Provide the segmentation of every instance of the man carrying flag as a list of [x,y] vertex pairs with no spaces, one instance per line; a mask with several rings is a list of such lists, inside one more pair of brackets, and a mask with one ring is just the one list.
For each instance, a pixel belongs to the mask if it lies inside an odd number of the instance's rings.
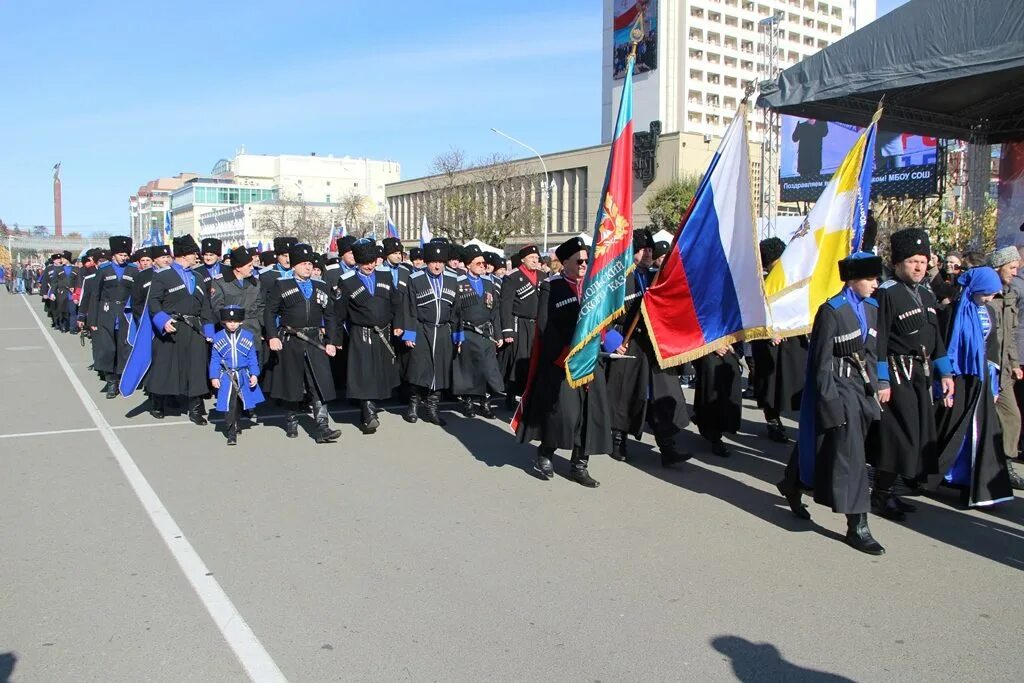
[[530,376],[522,401],[511,423],[519,442],[540,441],[534,469],[545,479],[549,480],[555,476],[551,459],[556,449],[571,450],[571,479],[588,488],[595,488],[600,484],[590,476],[588,469],[589,455],[593,453],[610,453],[612,448],[609,411],[603,368],[599,369],[588,384],[572,387],[564,369],[569,348],[580,318],[583,284],[589,262],[586,244],[577,235],[556,248],[556,255],[563,266],[562,271],[541,284],[539,292],[537,327],[538,337],[533,349]]
[[[551,457],[556,448],[572,448],[572,480],[592,489],[600,484],[587,472],[590,453],[611,453],[610,415],[605,389],[605,368],[599,359],[602,334],[624,310],[627,277],[633,269],[632,177],[633,143],[632,95],[636,45],[643,35],[642,14],[633,30],[633,48],[629,56],[605,182],[589,255],[583,240],[576,236],[558,247],[555,254],[563,264],[563,272],[542,284],[538,302],[538,341],[532,353],[530,375],[522,402],[512,422],[519,441],[541,440],[535,468],[547,480],[553,476]],[[565,381],[547,376],[564,366]]]
[[746,104],[744,100],[726,132],[693,199],[654,282],[645,293],[641,307],[649,336],[660,367],[668,368],[694,360],[697,377],[695,420],[717,456],[728,456],[729,450],[722,440],[722,433],[736,431],[740,425],[739,362],[732,346],[736,342],[767,337],[767,324],[756,230],[753,220],[749,151],[746,135]]

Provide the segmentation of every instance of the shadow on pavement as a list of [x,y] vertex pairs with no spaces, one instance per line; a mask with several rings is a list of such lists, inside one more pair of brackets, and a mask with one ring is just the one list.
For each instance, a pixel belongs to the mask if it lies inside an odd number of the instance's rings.
[[[982,515],[942,506],[938,501],[956,500],[956,492],[941,490],[930,497],[917,497],[919,511],[909,515],[904,525],[910,530],[934,540],[1019,570],[1024,570],[1024,532],[1005,523],[1024,523],[1024,500],[1019,499],[984,511]],[[809,521],[800,520],[791,514],[782,497],[773,490],[767,491],[748,485],[726,474],[702,467],[692,461],[667,469],[661,467],[658,452],[648,443],[631,441],[628,464],[664,481],[698,494],[711,496],[787,531],[798,532],[812,531],[827,538],[842,542],[844,536]],[[760,437],[741,434],[728,438],[743,445],[734,448],[731,458],[718,458],[708,453],[704,440],[685,431],[680,443],[683,450],[695,453],[695,459],[732,472],[743,473],[773,485],[783,476],[778,467],[753,454],[764,455],[766,449],[787,453],[793,447],[771,443]],[[815,504],[808,494],[804,498],[813,516],[834,514],[827,508]]]
[[[795,518],[789,510],[781,496],[749,485],[732,477],[701,466],[692,460],[669,468],[663,468],[660,463],[660,454],[646,442],[642,443],[631,441],[627,464],[661,480],[697,494],[711,496],[731,505],[757,518],[773,524],[786,531],[799,532],[814,532],[833,539],[843,539],[840,535],[809,522]],[[701,459],[719,466],[745,457],[735,450],[732,458],[718,458],[709,454],[700,454]],[[747,471],[751,466],[758,467],[755,459],[748,459],[748,464],[735,467],[734,471]],[[694,452],[688,440],[683,442],[684,450]]]
[[7,652],[5,653],[0,653],[0,683],[9,683],[17,661],[17,656],[12,652]]
[[784,659],[776,646],[769,643],[755,643],[738,636],[717,636],[710,641],[715,650],[730,658],[734,675],[740,681],[785,681],[789,683],[853,683],[853,679],[839,675],[802,667]]
[[1001,523],[1003,520],[1020,523],[1024,509],[1024,502],[1020,499],[983,511],[982,515],[941,506],[937,502],[957,498],[957,493],[941,490],[932,496],[935,500],[924,497],[915,498],[914,503],[918,505],[918,511],[907,516],[907,521],[903,523],[908,529],[934,540],[1019,570],[1024,570],[1024,531]]
[[[453,405],[447,410],[441,410],[447,425],[443,430],[458,439],[474,458],[489,467],[511,467],[521,470],[533,478],[539,478],[533,470],[533,463],[536,451],[533,445],[517,443],[509,426],[510,414],[494,405],[497,420],[488,420],[481,417],[467,418],[455,410]],[[555,460],[556,473],[565,475],[568,471],[568,465]]]

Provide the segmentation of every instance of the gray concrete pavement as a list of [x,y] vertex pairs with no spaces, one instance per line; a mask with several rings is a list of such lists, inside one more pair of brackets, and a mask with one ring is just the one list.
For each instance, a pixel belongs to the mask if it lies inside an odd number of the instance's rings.
[[[345,404],[336,405],[344,436],[335,446],[288,440],[275,422],[243,431],[238,448],[224,447],[223,435],[170,416],[160,424],[139,410],[141,399],[104,400],[76,338],[57,334],[56,343],[153,489],[280,670],[292,681],[361,680],[1019,680],[1021,610],[1017,603],[1024,564],[1024,507],[1019,501],[990,513],[956,510],[943,499],[919,498],[921,510],[903,525],[872,519],[873,531],[889,552],[880,559],[859,554],[841,543],[843,518],[812,504],[813,525],[793,519],[774,490],[787,450],[763,439],[760,414],[751,408],[730,460],[705,455],[701,440],[689,431],[683,440],[698,457],[676,470],[661,470],[648,442],[635,447],[631,464],[595,456],[590,470],[603,486],[591,492],[560,477],[544,483],[528,473],[532,449],[515,444],[504,422],[450,416],[447,430],[386,415],[377,436],[362,436]],[[98,431],[0,438],[0,548],[0,653],[15,653],[12,681],[244,680],[242,667],[157,533]],[[21,298],[0,294],[0,430],[4,435],[95,427]]]

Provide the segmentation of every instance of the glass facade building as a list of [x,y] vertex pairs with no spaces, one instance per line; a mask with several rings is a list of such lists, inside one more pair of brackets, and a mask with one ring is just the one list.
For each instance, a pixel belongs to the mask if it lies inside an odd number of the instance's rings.
[[278,193],[276,189],[244,187],[232,185],[191,183],[174,193],[171,199],[171,209],[177,211],[195,205],[221,206],[238,205],[278,200]]

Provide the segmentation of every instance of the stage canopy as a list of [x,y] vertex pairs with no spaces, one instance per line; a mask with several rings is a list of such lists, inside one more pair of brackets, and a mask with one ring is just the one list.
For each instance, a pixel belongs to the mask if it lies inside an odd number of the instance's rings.
[[1024,139],[1024,0],[913,0],[783,72],[777,80],[764,84],[757,105],[795,116],[867,125],[884,93],[883,128],[923,135],[993,143]]

